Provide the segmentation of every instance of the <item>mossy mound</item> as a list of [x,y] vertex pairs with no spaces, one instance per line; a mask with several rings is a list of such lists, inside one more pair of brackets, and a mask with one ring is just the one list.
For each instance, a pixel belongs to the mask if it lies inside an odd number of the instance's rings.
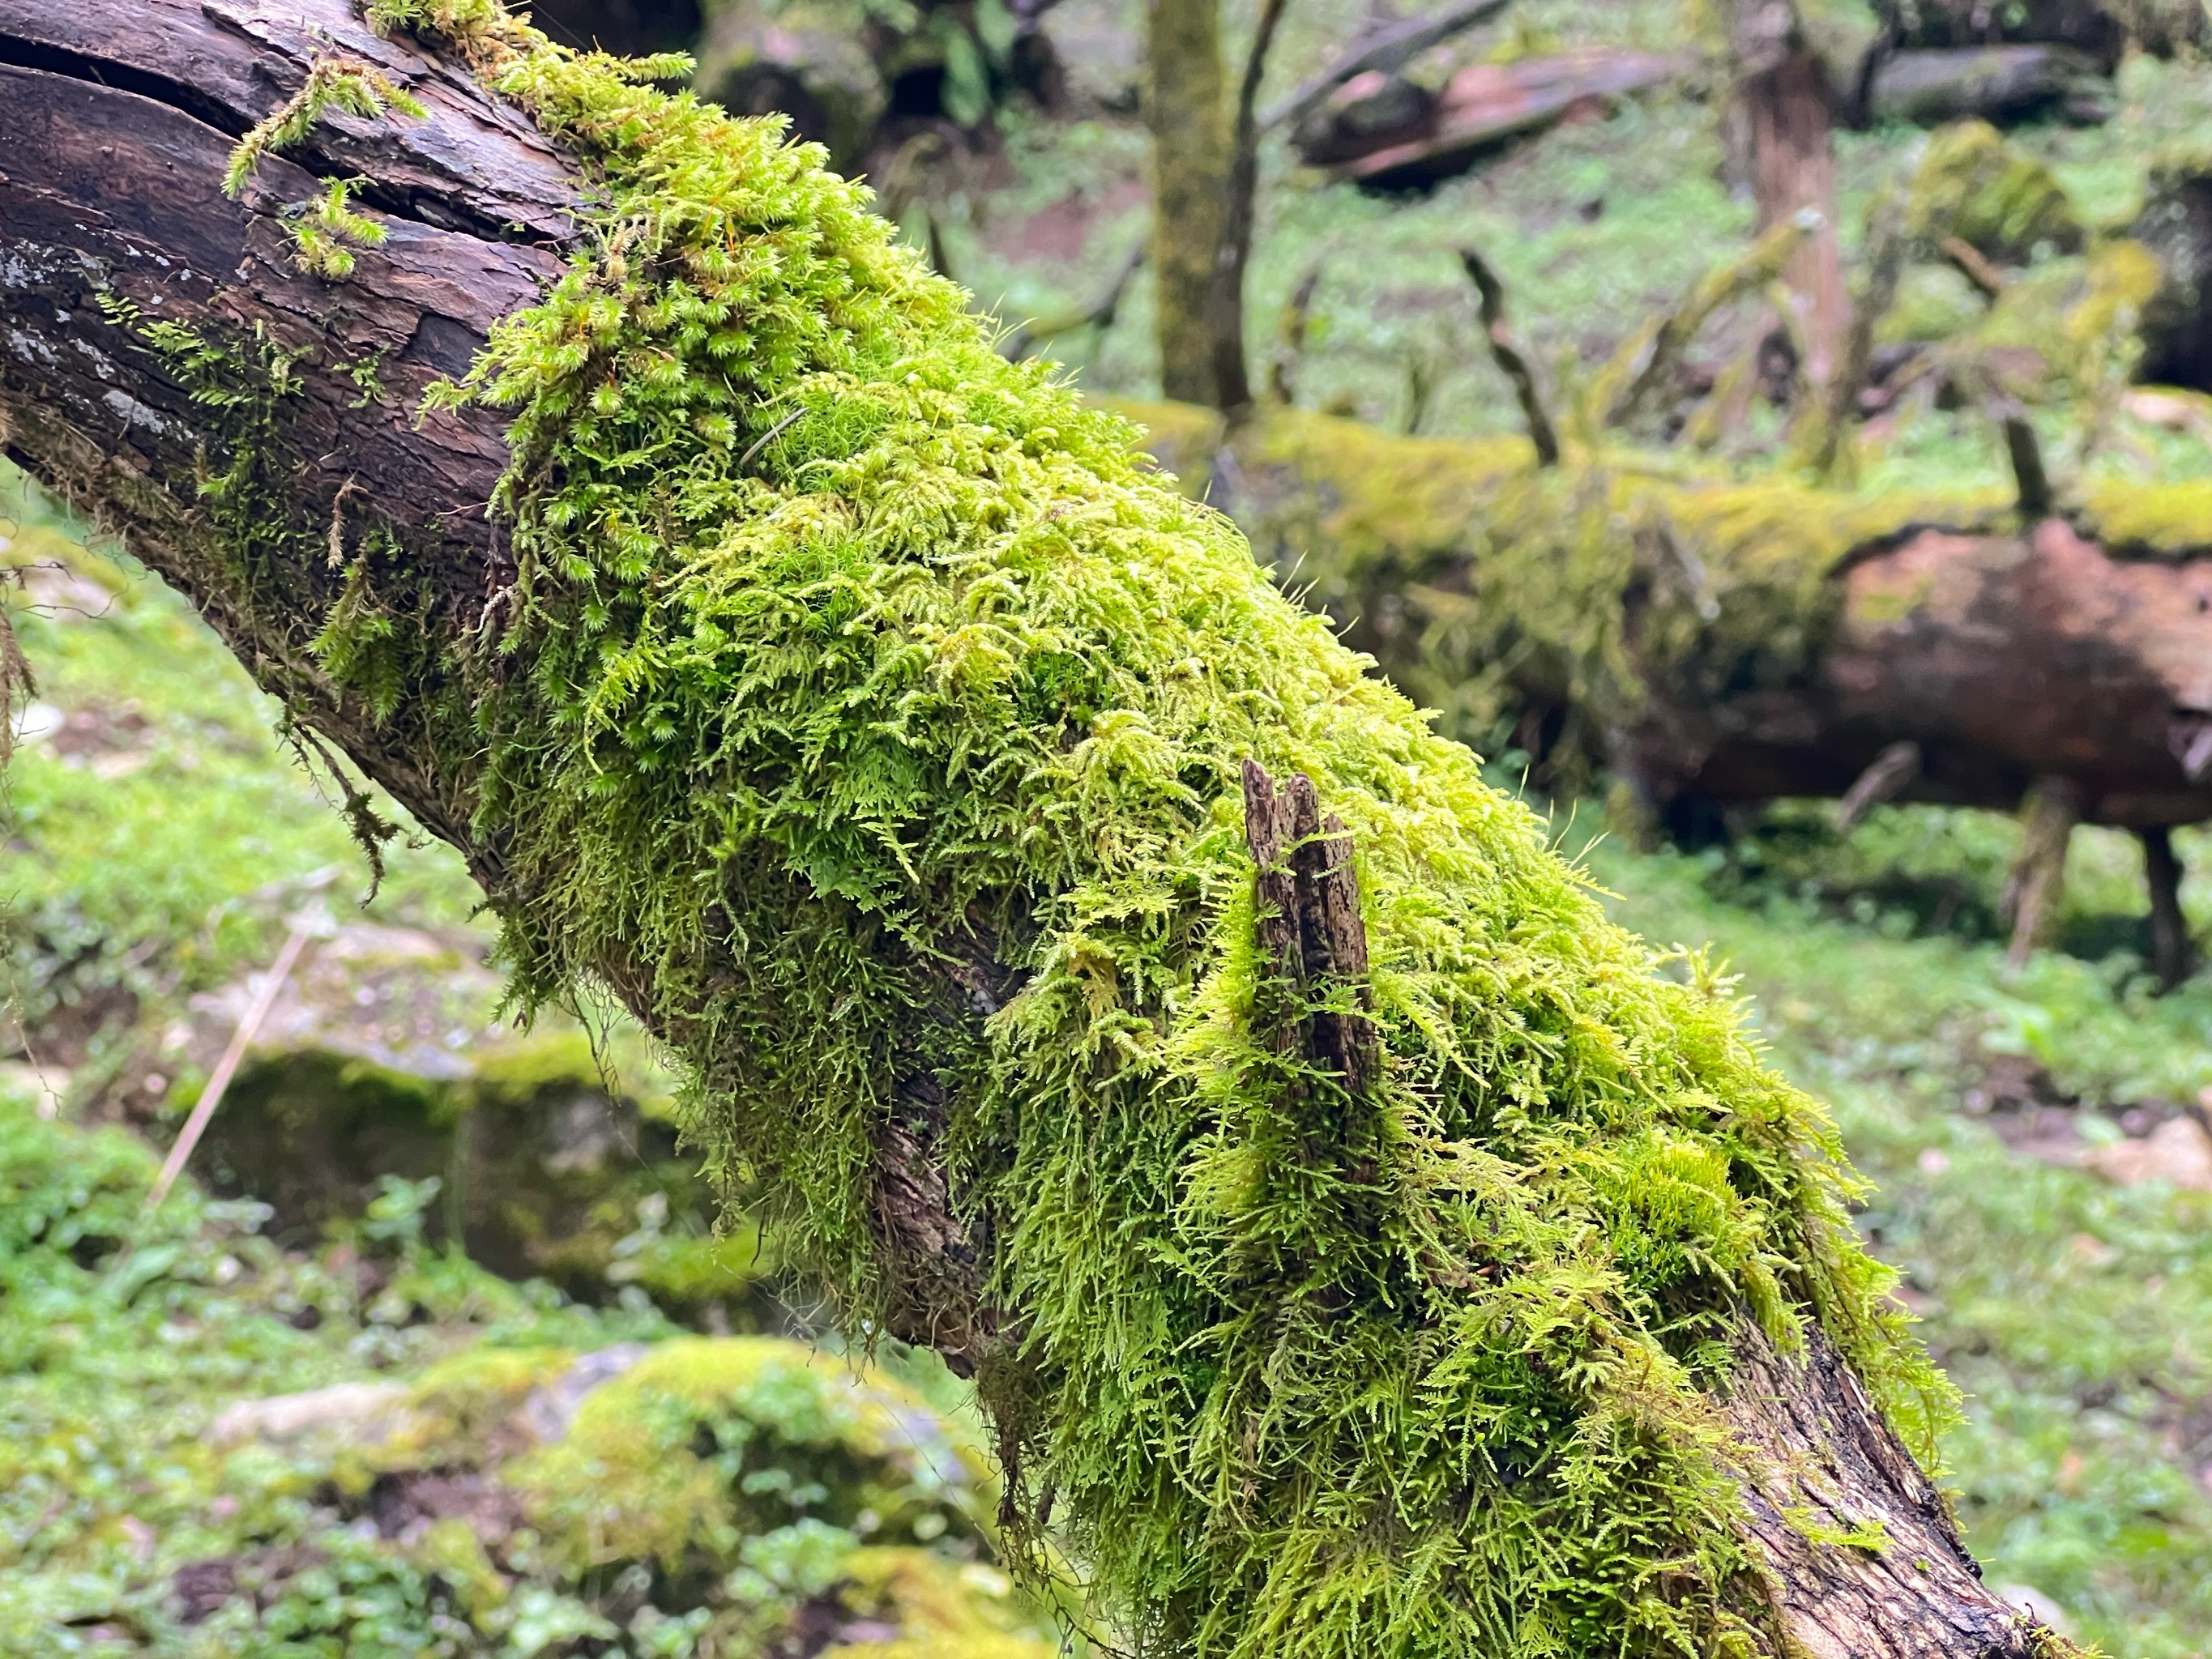
[[2025,263],[2039,246],[2062,252],[2079,252],[2087,235],[2080,213],[2059,181],[2041,161],[2009,144],[1989,122],[1960,122],[1934,132],[1909,191],[1906,224],[1910,234],[1930,242],[1956,235],[1988,257],[2009,263]]
[[[1260,1656],[1746,1652],[1781,1641],[1740,1520],[1740,1470],[1711,1404],[1745,1319],[1791,1346],[1817,1322],[1922,1448],[1948,1396],[1900,1324],[1844,1212],[1854,1183],[1820,1107],[1764,1067],[1725,992],[1694,964],[1671,978],[1603,913],[1531,816],[1257,568],[1242,536],[1139,466],[1131,427],[997,352],[958,289],[927,272],[813,150],[549,45],[482,0],[380,0],[374,15],[456,49],[593,173],[604,195],[583,253],[541,302],[504,322],[460,395],[511,408],[514,469],[500,498],[518,559],[495,676],[479,676],[480,828],[506,858],[497,906],[524,993],[545,998],[615,963],[694,1074],[693,1125],[724,1170],[758,1181],[802,1261],[838,1288],[854,1329],[880,1325],[898,1273],[869,1224],[872,1166],[894,1115],[942,1146],[1018,1342],[981,1356],[1024,1527],[1048,1514],[1120,1639],[1148,1653]],[[1264,984],[1238,781],[1245,760],[1310,775],[1358,846],[1386,1081],[1356,1100],[1254,1027]],[[947,1018],[943,963],[973,961],[979,943],[1012,977],[994,1012]],[[928,1078],[942,1121],[900,1103],[897,1081]]]

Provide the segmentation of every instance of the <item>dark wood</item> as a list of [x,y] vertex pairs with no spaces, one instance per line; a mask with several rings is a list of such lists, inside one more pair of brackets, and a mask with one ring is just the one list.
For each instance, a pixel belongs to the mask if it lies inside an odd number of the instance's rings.
[[1908,787],[1922,769],[1922,755],[1918,744],[1902,739],[1886,747],[1839,799],[1833,818],[1838,833],[1849,834],[1876,806],[1890,801]]
[[[451,690],[431,677],[465,667],[509,568],[485,506],[507,459],[499,421],[482,412],[415,419],[423,386],[469,364],[493,321],[528,302],[562,266],[579,185],[556,151],[459,73],[404,43],[377,40],[340,0],[0,0],[0,445],[46,485],[92,513],[196,604],[263,685],[464,855],[480,884],[507,905],[529,904],[497,842],[473,821],[477,759],[442,749],[404,712]],[[926,1059],[887,1079],[866,1206],[890,1283],[890,1334],[934,1346],[994,1399],[993,1376],[1019,1363],[1018,1322],[986,1301],[998,1232],[961,1205],[940,1146],[945,1103]],[[1363,994],[1368,968],[1349,838],[1296,778],[1264,792],[1255,851],[1273,896],[1275,960],[1299,973],[1316,1068],[1334,1072],[1352,1101],[1371,1094],[1382,1057]],[[173,368],[100,305],[103,296],[236,341],[260,330],[294,359],[295,389],[270,416],[262,469],[295,523],[246,580],[198,484],[220,436]],[[398,716],[380,722],[323,676],[308,646],[343,576],[328,567],[328,537],[356,550],[372,526],[398,536],[419,601],[404,619],[430,648],[404,689]],[[1747,1442],[1800,1449],[1838,1470],[1853,1512],[1911,1514],[1925,1487],[1840,1366],[1824,1373],[1777,1371],[1732,1406]],[[315,58],[336,49],[370,61],[431,106],[422,123],[331,122],[231,203],[217,187],[232,139],[297,90]],[[1976,1583],[1955,1543],[1934,1538],[1944,1569],[1886,1603],[1889,1645],[1856,1650],[1971,1659],[2024,1655],[2024,1623]],[[392,240],[335,287],[295,274],[285,256],[280,218],[325,175],[364,177],[362,197],[388,218]],[[1787,1625],[1809,1652],[1840,1652],[1824,1633],[1850,1628],[1867,1595],[1857,1567],[1767,1523],[1753,1484],[1754,1537],[1780,1574]],[[935,1020],[970,1034],[1019,987],[990,940],[937,968]],[[617,996],[649,1016],[652,966],[616,950],[594,966]],[[385,394],[366,397],[351,369],[374,358]],[[1009,1457],[1032,1425],[1000,1424]]]
[[2145,826],[2136,831],[2142,850],[2149,901],[2150,966],[2163,989],[2171,989],[2189,977],[2196,968],[2196,953],[2179,895],[2185,870],[2174,848],[2170,830],[2165,825]]

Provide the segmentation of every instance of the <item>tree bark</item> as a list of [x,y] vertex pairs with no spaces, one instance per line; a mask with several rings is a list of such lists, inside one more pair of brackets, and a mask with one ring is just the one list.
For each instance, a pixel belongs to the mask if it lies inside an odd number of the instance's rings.
[[1146,118],[1152,142],[1155,325],[1164,393],[1175,399],[1220,409],[1224,392],[1214,345],[1217,321],[1214,300],[1229,205],[1225,187],[1231,168],[1231,117],[1224,74],[1218,0],[1146,0]]
[[1824,390],[1842,365],[1850,311],[1838,234],[1830,93],[1824,66],[1804,40],[1790,0],[1735,0],[1731,42],[1736,58],[1737,95],[1749,144],[1753,187],[1761,232],[1808,214],[1814,221],[1787,273],[1808,349],[1807,376],[1816,392]]
[[[486,504],[508,460],[498,419],[482,411],[415,418],[423,387],[467,366],[492,322],[532,300],[567,250],[579,181],[559,154],[459,72],[406,44],[374,38],[342,0],[0,1],[0,441],[46,485],[87,509],[192,599],[264,685],[463,854],[489,893],[525,905],[498,841],[474,815],[480,759],[442,743],[410,712],[468,691],[441,678],[467,664],[512,572]],[[1781,1578],[1785,1627],[1809,1651],[1942,1659],[2028,1659],[2041,1638],[1984,1588],[1910,1459],[1851,1379],[1815,1342],[1803,1360],[1780,1361],[1749,1337],[1730,1412],[1754,1476],[1753,1538]],[[144,349],[144,320],[155,318],[293,354],[282,419],[270,422],[246,483],[343,560],[372,529],[398,539],[416,599],[393,626],[425,644],[393,708],[368,708],[333,684],[308,647],[346,577],[294,535],[242,544],[206,486],[219,435],[173,358]],[[1011,1332],[985,1294],[989,1249],[955,1211],[938,1133],[945,1105],[927,1062],[888,1087],[896,1106],[878,1136],[868,1211],[892,1285],[890,1329],[970,1371],[1006,1364]],[[232,140],[301,87],[316,60],[336,51],[380,68],[430,106],[427,120],[403,125],[327,119],[234,204],[217,190]],[[1293,901],[1316,927],[1298,941],[1300,967],[1326,982],[1356,981],[1364,964],[1343,916],[1358,915],[1340,836],[1308,824],[1294,784],[1285,823]],[[342,285],[295,275],[284,250],[282,216],[324,174],[363,179],[359,197],[390,220],[390,241]],[[933,966],[946,1026],[972,1029],[1011,993],[990,939]],[[1765,1483],[1782,1479],[1852,1523],[1881,1518],[1898,1543],[1875,1554],[1808,1541]],[[619,996],[647,1012],[653,964],[614,954],[594,965]],[[1352,1011],[1321,1042],[1346,1079],[1367,1065],[1364,1019]]]

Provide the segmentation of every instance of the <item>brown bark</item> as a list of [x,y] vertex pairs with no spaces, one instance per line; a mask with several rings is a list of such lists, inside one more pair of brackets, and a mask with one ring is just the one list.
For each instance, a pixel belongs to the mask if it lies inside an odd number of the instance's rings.
[[[493,320],[529,301],[559,266],[577,183],[559,155],[460,75],[409,46],[372,37],[343,0],[0,0],[0,442],[46,485],[98,514],[149,564],[190,596],[264,685],[464,854],[480,884],[509,906],[526,906],[495,840],[471,820],[479,761],[404,712],[468,692],[437,678],[465,668],[490,596],[503,591],[508,566],[484,507],[507,459],[497,421],[480,411],[415,421],[418,394],[434,376],[465,367]],[[1852,1651],[1962,1659],[2026,1659],[2033,1645],[2024,1622],[1977,1583],[1971,1559],[1929,1516],[1924,1484],[1846,1372],[1770,1365],[1751,1343],[1735,1415],[1747,1440],[1834,1471],[1838,1513],[1894,1517],[1905,1546],[1886,1577],[1774,1524],[1753,1491],[1754,1534],[1778,1572],[1788,1628],[1811,1651],[1840,1651],[1826,1632],[1864,1631],[1869,1607],[1883,1624]],[[886,1080],[896,1107],[879,1133],[868,1206],[892,1285],[890,1334],[935,1346],[991,1393],[993,1369],[1014,1364],[1006,1319],[984,1301],[993,1242],[956,1214],[939,1143],[943,1103],[931,1071]],[[293,532],[244,546],[201,489],[207,459],[225,451],[216,415],[122,322],[115,301],[233,340],[264,334],[295,357],[290,392],[256,439],[262,511],[291,515]],[[1356,894],[1341,834],[1318,823],[1293,780],[1285,820],[1267,815],[1297,927],[1297,966],[1322,1006],[1313,1039],[1355,1085],[1368,1065]],[[324,556],[325,531],[356,548],[372,526],[398,537],[416,599],[394,626],[419,638],[397,715],[380,722],[332,685],[307,647],[343,580]],[[232,139],[299,88],[316,58],[336,50],[373,63],[431,107],[416,125],[328,121],[236,204],[217,188]],[[390,220],[391,240],[337,287],[295,275],[283,251],[281,214],[323,173],[365,178],[359,197]],[[938,1019],[973,1029],[1014,987],[988,939],[937,969]],[[594,965],[619,997],[649,1012],[651,964],[617,954]],[[366,398],[352,369],[374,357],[386,392]]]
[[1790,0],[1736,0],[1732,40],[1738,70],[1737,97],[1749,146],[1753,187],[1760,231],[1807,215],[1814,222],[1786,274],[1809,356],[1804,369],[1815,391],[1825,389],[1843,362],[1850,312],[1838,235],[1830,91],[1824,66],[1803,39]]

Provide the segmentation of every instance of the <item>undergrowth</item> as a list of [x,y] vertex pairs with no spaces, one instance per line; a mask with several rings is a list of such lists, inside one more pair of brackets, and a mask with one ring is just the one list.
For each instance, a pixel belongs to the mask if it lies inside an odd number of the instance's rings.
[[[1092,1583],[1097,1613],[1141,1652],[1255,1656],[1753,1652],[1778,1640],[1738,1525],[1740,1473],[1710,1406],[1741,1320],[1792,1347],[1817,1323],[1849,1357],[1923,1457],[1950,1404],[1844,1216],[1856,1184],[1821,1109],[1765,1067],[1723,985],[1662,978],[1515,803],[1262,575],[1234,529],[1139,467],[1129,428],[1031,367],[1006,364],[954,286],[926,272],[811,147],[637,82],[659,72],[555,48],[487,0],[377,0],[371,16],[457,52],[580,160],[600,187],[570,269],[447,394],[512,410],[514,465],[496,504],[513,526],[517,571],[479,716],[488,757],[477,825],[507,852],[498,907],[522,994],[546,999],[597,973],[624,971],[696,1077],[695,1127],[724,1170],[762,1182],[799,1256],[840,1288],[854,1329],[881,1328],[896,1273],[868,1224],[869,1171],[887,1121],[941,1140],[1018,1340],[981,1377],[1014,1485],[1008,1516],[1054,1520]],[[1250,1028],[1259,965],[1236,778],[1243,759],[1310,774],[1358,844],[1389,1080],[1376,1097],[1346,1102]],[[1012,994],[984,1018],[948,1018],[945,967],[981,957],[1011,969]],[[894,1090],[933,1078],[941,1123]]]

